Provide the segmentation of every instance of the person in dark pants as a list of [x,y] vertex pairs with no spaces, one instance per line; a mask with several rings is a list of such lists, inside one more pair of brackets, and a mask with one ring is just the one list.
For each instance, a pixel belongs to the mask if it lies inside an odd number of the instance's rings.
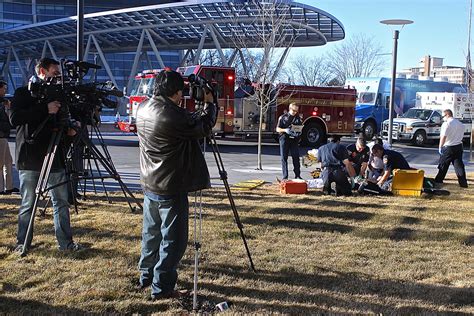
[[346,147],[349,154],[349,160],[352,164],[357,175],[364,177],[367,169],[370,153],[365,140],[363,137],[357,139],[356,143],[351,144]]
[[464,125],[458,120],[454,118],[451,110],[448,109],[443,111],[444,117],[443,115],[444,122],[441,128],[439,148],[440,158],[438,167],[439,171],[435,178],[435,183],[442,185],[450,165],[453,164],[458,181],[460,187],[464,188],[468,187],[466,176],[465,167],[462,159],[463,153],[463,146],[462,142],[464,135]]
[[295,178],[297,179],[301,179],[300,171],[299,150],[298,144],[301,136],[301,131],[296,131],[294,126],[302,126],[302,121],[298,114],[298,105],[292,102],[289,106],[289,111],[279,117],[276,130],[279,134],[280,153],[281,159],[283,180],[288,179],[288,155],[291,153],[293,163]]
[[191,113],[179,106],[183,96],[184,82],[182,76],[175,71],[163,70],[157,77],[152,98],[139,106],[136,121],[140,151],[140,179],[144,194],[143,220],[141,254],[139,262],[140,280],[140,288],[151,286],[151,298],[155,300],[173,297],[179,293],[174,290],[178,278],[177,267],[185,251],[188,241],[188,218],[189,212],[188,193],[210,188],[210,178],[207,166],[198,141],[208,136],[216,122],[217,112],[214,98],[211,92],[206,91],[203,109],[198,113]]
[[10,136],[10,131],[12,127],[9,121],[8,113],[9,113],[11,104],[8,99],[4,98],[6,94],[7,90],[7,82],[0,80],[0,195],[6,194],[6,195],[19,192],[19,189],[13,187],[13,175],[12,158],[9,147],[8,140]]
[[393,171],[396,169],[407,170],[411,169],[408,163],[402,154],[392,150],[384,149],[383,145],[375,144],[372,148],[372,154],[380,159],[382,159],[384,167],[383,174],[374,180],[378,186],[384,190],[389,191],[391,186]]
[[[48,152],[48,146],[56,126],[53,119],[61,107],[61,103],[56,100],[46,101],[32,96],[27,86],[16,89],[9,114],[10,121],[16,129],[16,166],[19,171],[21,204],[19,208],[17,242],[16,251],[22,250],[27,237],[27,231],[36,195],[36,187],[38,183],[44,160]],[[82,249],[81,245],[73,241],[73,235],[70,223],[70,219],[64,160],[64,147],[61,142],[52,163],[47,187],[53,187],[49,192],[52,202],[55,233],[60,251],[76,251]],[[60,75],[61,71],[58,61],[48,58],[42,58],[37,63],[35,69],[39,82],[44,82],[50,78]],[[66,135],[72,137],[76,135],[75,129],[68,128]],[[38,132],[32,143],[31,134]]]
[[[349,160],[349,156],[346,147],[340,144],[340,136],[333,136],[329,143],[320,147],[318,151],[318,158],[323,169],[321,176],[324,184],[323,189],[323,193],[328,194],[334,193],[337,195],[343,195],[348,196],[352,195],[352,189],[353,185],[348,181],[347,175],[348,173],[352,180],[356,174],[351,162]],[[335,192],[331,187],[332,183],[335,183]]]

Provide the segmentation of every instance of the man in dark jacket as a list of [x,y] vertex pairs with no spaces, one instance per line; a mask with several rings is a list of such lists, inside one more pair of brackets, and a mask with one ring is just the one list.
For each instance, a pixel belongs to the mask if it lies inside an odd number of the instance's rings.
[[[53,131],[54,127],[54,115],[59,111],[61,104],[57,100],[43,101],[33,97],[27,87],[21,87],[15,91],[10,113],[10,121],[16,129],[16,166],[19,171],[20,185],[20,191],[22,199],[18,219],[17,250],[21,251],[26,238],[27,230],[36,194],[35,190]],[[73,242],[70,222],[67,184],[53,187],[49,192],[52,201],[54,220],[55,233],[60,250],[70,250],[74,251],[79,249],[79,245]],[[39,81],[59,75],[60,71],[59,62],[49,58],[43,58],[38,61],[35,69]],[[66,177],[63,158],[62,146],[60,146],[53,162],[48,184],[49,187],[66,181]],[[67,134],[72,137],[75,132],[70,129]],[[37,135],[32,140],[32,134],[38,131]],[[46,122],[42,128],[38,127],[44,122]]]
[[[348,196],[352,195],[352,184],[349,183],[347,175],[350,177],[353,184],[353,179],[356,175],[354,168],[349,160],[349,156],[346,147],[340,144],[340,136],[334,135],[329,143],[320,147],[318,151],[318,158],[323,169],[321,176],[324,184],[323,189],[323,194],[329,194],[334,193],[337,195],[341,195]],[[335,182],[335,191],[330,187]]]
[[5,98],[7,90],[7,83],[0,80],[0,195],[5,194],[10,194],[14,192],[19,192],[18,188],[13,188],[13,177],[12,158],[9,147],[8,140],[10,136],[10,131],[12,127],[10,124],[8,114],[11,104],[9,100]]
[[140,105],[137,111],[137,127],[140,151],[140,166],[141,184],[145,194],[144,202],[141,258],[139,262],[140,286],[144,288],[151,285],[152,300],[170,297],[175,294],[174,289],[177,279],[177,266],[185,252],[188,239],[188,192],[210,188],[210,179],[208,169],[198,141],[209,135],[216,121],[216,107],[211,93],[206,93],[203,111],[198,115],[191,113],[180,107],[184,85],[181,75],[174,71],[164,70],[157,76],[153,98]]
[[390,190],[391,184],[393,177],[393,170],[396,169],[408,170],[411,169],[408,163],[401,153],[392,150],[384,149],[383,145],[375,144],[372,148],[372,154],[377,157],[383,160],[384,166],[384,171],[382,175],[376,180],[379,187],[385,190]]

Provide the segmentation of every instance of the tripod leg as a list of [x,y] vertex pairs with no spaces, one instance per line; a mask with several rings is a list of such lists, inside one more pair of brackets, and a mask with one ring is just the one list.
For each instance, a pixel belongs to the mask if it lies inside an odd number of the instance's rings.
[[48,181],[55,155],[56,155],[56,151],[62,135],[62,131],[54,131],[51,137],[46,156],[41,169],[38,181],[35,192],[35,199],[31,213],[28,227],[24,244],[22,249],[21,256],[25,256],[30,248],[33,236],[33,231],[34,221],[39,200],[45,191]]
[[240,217],[237,210],[227,178],[227,173],[225,170],[223,163],[214,135],[211,132],[211,145],[218,169],[220,177],[223,182],[226,192],[234,217],[235,221],[240,232],[241,238],[243,242],[249,261],[251,269],[256,272],[248,245],[246,239],[243,229],[243,226],[240,220]]
[[88,167],[91,174],[91,179],[93,187],[94,194],[97,194],[97,191],[95,183],[94,174],[92,168],[91,160],[89,156],[89,159],[87,161]]
[[[84,141],[88,147],[92,155],[94,155],[96,159],[100,162],[107,172],[118,182],[125,197],[130,196],[142,211],[143,209],[141,204],[136,198],[121,179],[113,164],[107,159],[89,139],[85,139]],[[127,197],[127,202],[132,212],[136,209],[131,205],[130,200]]]
[[100,170],[99,166],[97,162],[98,161],[94,159],[95,166],[101,180],[101,185],[102,183],[103,190],[106,196],[107,200],[109,204],[112,204],[112,202],[109,197],[108,192],[105,185],[104,178],[102,176],[102,172]]

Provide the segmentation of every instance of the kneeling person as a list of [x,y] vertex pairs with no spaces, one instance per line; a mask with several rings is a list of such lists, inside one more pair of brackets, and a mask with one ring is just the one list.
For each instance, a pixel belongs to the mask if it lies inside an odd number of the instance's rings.
[[375,144],[372,148],[372,154],[377,157],[383,160],[384,168],[383,174],[377,179],[377,185],[381,188],[388,191],[392,180],[392,174],[394,169],[403,169],[407,170],[411,169],[408,163],[402,154],[395,151],[386,149],[380,144]]
[[336,185],[336,195],[343,195],[350,196],[352,193],[352,186],[347,177],[346,171],[352,179],[356,174],[354,168],[349,160],[349,156],[346,147],[340,144],[340,136],[334,136],[329,143],[320,147],[318,153],[318,157],[321,162],[321,165],[323,169],[321,177],[322,177],[324,183],[323,192],[329,194],[332,192],[331,185],[334,181]]
[[367,169],[370,153],[366,143],[365,139],[361,137],[362,138],[358,138],[355,144],[348,145],[347,148],[349,155],[349,161],[351,162],[356,174],[362,177],[364,177]]

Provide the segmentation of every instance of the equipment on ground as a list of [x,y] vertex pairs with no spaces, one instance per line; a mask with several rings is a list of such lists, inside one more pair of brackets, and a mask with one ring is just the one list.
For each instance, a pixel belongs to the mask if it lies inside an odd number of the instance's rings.
[[424,176],[424,170],[407,170],[395,169],[393,172],[392,189],[393,195],[410,196],[421,196],[423,188]]

